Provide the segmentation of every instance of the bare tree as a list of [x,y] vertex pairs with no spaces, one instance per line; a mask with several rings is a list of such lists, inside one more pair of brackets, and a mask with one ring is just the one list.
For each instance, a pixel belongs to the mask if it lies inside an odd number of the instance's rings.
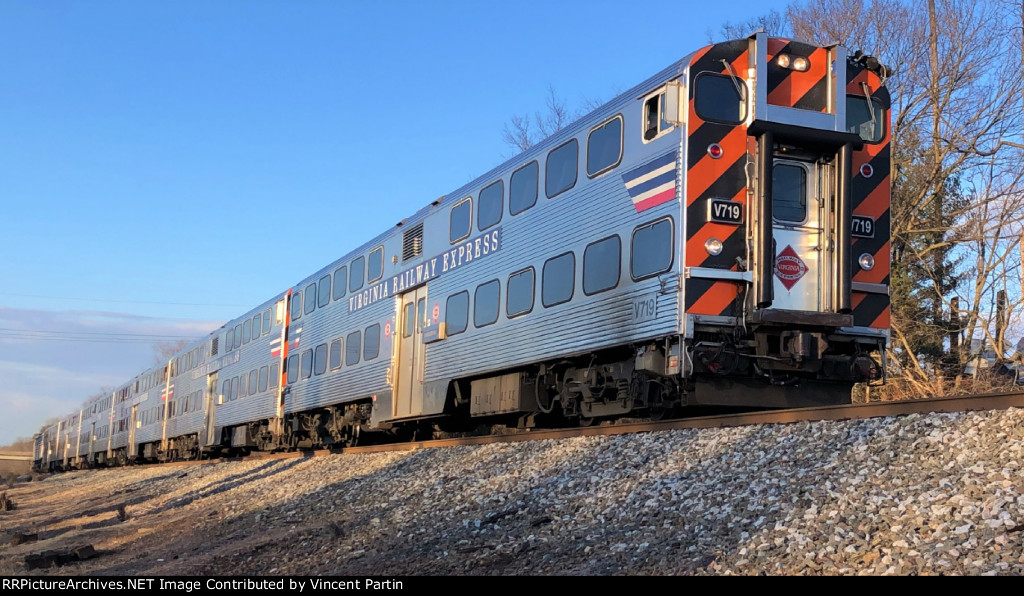
[[741,39],[749,36],[759,30],[763,30],[773,36],[786,35],[789,30],[785,17],[780,13],[773,9],[766,14],[735,23],[728,21],[721,25],[717,36],[709,29],[707,33],[708,42],[712,43],[734,39]]
[[162,365],[167,363],[170,359],[196,341],[197,340],[176,340],[174,341],[164,341],[153,344],[154,355],[153,362],[154,365]]
[[503,128],[503,140],[509,145],[519,151],[525,151],[541,140],[555,133],[563,128],[581,115],[579,109],[569,109],[565,100],[558,95],[553,85],[549,85],[546,100],[545,111],[535,111],[532,117],[526,114],[513,115]]

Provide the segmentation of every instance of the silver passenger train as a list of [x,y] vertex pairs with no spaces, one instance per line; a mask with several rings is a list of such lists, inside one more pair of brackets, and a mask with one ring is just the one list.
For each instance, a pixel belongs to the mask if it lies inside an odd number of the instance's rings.
[[822,47],[760,34],[708,46],[677,62],[532,148],[426,207],[197,342],[162,366],[146,370],[103,398],[91,401],[36,437],[35,464],[38,470],[183,458],[232,449],[282,449],[355,444],[367,432],[402,434],[491,423],[531,426],[547,418],[582,422],[628,414],[657,417],[672,409],[699,404],[763,408],[848,402],[855,382],[882,383],[889,322],[889,97],[884,85],[887,70],[876,59],[838,46]]

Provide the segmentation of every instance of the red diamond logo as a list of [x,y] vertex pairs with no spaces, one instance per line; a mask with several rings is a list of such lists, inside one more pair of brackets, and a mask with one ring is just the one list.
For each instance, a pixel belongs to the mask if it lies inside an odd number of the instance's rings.
[[776,256],[775,267],[775,274],[780,280],[787,290],[791,290],[794,285],[807,273],[807,267],[790,245],[788,245]]

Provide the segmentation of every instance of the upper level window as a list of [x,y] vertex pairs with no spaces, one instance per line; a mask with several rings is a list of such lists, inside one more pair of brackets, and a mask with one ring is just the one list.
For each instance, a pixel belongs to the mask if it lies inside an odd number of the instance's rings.
[[848,95],[846,101],[846,119],[848,132],[858,134],[864,141],[875,144],[884,138],[884,109],[877,101],[871,100],[869,110],[869,103],[866,96]]
[[333,288],[333,299],[338,300],[346,294],[347,278],[347,266],[342,266],[334,271]]
[[317,297],[318,295],[317,305],[320,309],[324,307],[331,301],[331,279],[330,275],[326,275],[321,277],[318,283]]
[[317,288],[316,284],[310,284],[305,288],[304,309],[303,307],[304,314],[309,314],[313,312],[316,306],[317,300]]
[[349,291],[354,292],[363,287],[365,270],[365,259],[361,256],[352,261],[350,264]]
[[302,291],[296,290],[291,297],[291,320],[294,321],[302,317]]
[[665,90],[658,93],[647,98],[644,104],[644,129],[643,138],[645,142],[652,140],[674,127],[667,121],[665,108],[666,94]]
[[257,339],[261,335],[262,319],[262,312],[254,316],[252,320],[252,334],[251,336],[253,340]]
[[617,235],[590,244],[585,250],[583,260],[583,285],[584,293],[588,295],[608,290],[616,287],[620,274],[621,250],[621,240]]
[[509,199],[510,214],[515,215],[528,209],[535,205],[537,199],[539,166],[536,160],[514,171],[511,177]]
[[551,198],[575,186],[577,175],[578,151],[578,142],[575,138],[553,150],[547,156],[545,186],[547,198]]
[[[242,323],[242,343],[247,344],[250,340],[251,324],[251,320],[247,319]],[[181,368],[187,369],[187,366]],[[187,363],[187,357],[186,359],[186,365]]]
[[806,218],[807,175],[805,170],[801,166],[777,163],[773,169],[772,194],[773,218],[778,221],[794,223],[802,223]]
[[451,209],[450,218],[450,242],[454,243],[469,236],[471,230],[472,220],[472,202],[471,198],[467,198],[457,204]]
[[642,279],[669,270],[673,261],[673,228],[671,219],[664,219],[638,227],[633,232],[630,255],[630,263],[631,275],[634,280]]
[[594,177],[614,167],[622,160],[622,141],[623,121],[622,116],[619,115],[592,130],[588,136],[587,151],[587,173],[589,177]]
[[496,224],[501,220],[504,206],[503,202],[504,188],[504,184],[502,180],[498,180],[480,191],[478,202],[478,229],[483,230]]
[[742,83],[728,75],[721,75],[710,73],[702,73],[697,76],[694,88],[694,108],[697,116],[706,121],[715,121],[725,123],[738,123],[746,119],[745,88]]
[[381,246],[370,252],[368,262],[368,281],[371,282],[375,281],[381,278],[383,274],[384,260],[384,248]]
[[264,311],[262,319],[262,332],[264,335],[269,333],[271,331],[272,321],[271,309],[268,308]]

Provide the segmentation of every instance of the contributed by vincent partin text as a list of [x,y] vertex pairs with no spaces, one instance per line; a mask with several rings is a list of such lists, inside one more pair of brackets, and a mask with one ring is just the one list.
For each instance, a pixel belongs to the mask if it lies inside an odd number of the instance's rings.
[[4,578],[0,584],[4,590],[164,590],[179,592],[243,590],[287,591],[293,593],[347,590],[403,590],[402,580],[374,578],[344,579],[332,578],[226,579],[222,578],[188,579],[145,578],[101,580],[97,579],[38,579]]

